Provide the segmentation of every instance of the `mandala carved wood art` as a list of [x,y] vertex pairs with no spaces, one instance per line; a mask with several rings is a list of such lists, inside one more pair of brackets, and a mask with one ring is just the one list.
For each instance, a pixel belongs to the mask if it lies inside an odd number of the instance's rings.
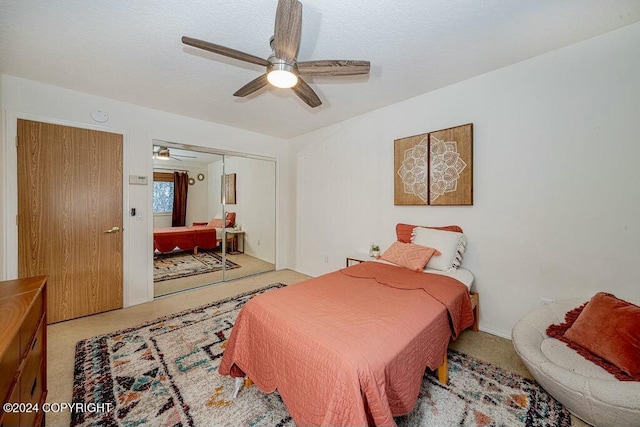
[[473,169],[472,165],[473,155],[473,124],[468,124],[455,127],[394,140],[394,205],[473,205]]

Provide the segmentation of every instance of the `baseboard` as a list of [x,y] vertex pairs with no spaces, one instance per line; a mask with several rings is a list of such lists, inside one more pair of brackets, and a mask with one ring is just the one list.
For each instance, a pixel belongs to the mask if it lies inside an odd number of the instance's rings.
[[288,268],[298,273],[303,274],[309,276],[313,278],[318,277],[318,275],[310,273],[294,268]]
[[128,301],[127,305],[124,305],[123,308],[129,307],[145,303],[150,302],[150,301],[145,298],[138,298],[138,299],[130,301]]
[[505,333],[505,332],[489,328],[487,328],[483,327],[480,323],[479,328],[479,330],[486,333],[510,340],[511,340],[511,334],[509,333]]

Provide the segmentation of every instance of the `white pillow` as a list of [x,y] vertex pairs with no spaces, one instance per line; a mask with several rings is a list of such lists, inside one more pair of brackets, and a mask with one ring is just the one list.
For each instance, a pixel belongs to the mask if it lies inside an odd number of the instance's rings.
[[454,271],[459,267],[462,260],[462,255],[466,246],[466,239],[463,233],[431,229],[420,227],[415,227],[413,231],[411,239],[412,243],[437,249],[442,255],[432,257],[429,261],[426,267],[442,271]]

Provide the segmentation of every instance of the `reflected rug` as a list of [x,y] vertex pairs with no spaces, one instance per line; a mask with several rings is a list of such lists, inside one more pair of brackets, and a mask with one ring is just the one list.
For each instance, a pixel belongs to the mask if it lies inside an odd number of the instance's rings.
[[[189,251],[185,251],[166,253],[154,253],[154,282],[158,282],[173,279],[213,272],[222,270],[223,265],[221,256],[211,251],[202,250],[196,255]],[[227,259],[226,264],[226,270],[239,268],[239,265]]]
[[[253,387],[242,389],[237,399],[230,399],[234,384],[233,378],[218,375],[217,370],[229,334],[240,309],[253,295],[285,286],[279,283],[261,289],[155,320],[138,326],[81,341],[76,346],[73,399],[74,408],[86,411],[72,411],[72,426],[152,425],[157,426],[236,426],[269,427],[294,425],[278,393],[266,394]],[[430,371],[425,375],[416,407],[410,414],[396,419],[399,426],[570,426],[570,414],[535,382],[508,372],[464,354],[449,350],[450,385],[440,385]]]

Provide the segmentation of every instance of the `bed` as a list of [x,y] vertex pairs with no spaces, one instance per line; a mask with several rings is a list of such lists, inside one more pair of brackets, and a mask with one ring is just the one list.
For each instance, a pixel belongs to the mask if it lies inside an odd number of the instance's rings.
[[[200,249],[214,249],[222,242],[224,233],[221,219],[215,218],[208,222],[194,222],[192,226],[154,228],[154,235],[153,239],[154,251],[165,252],[170,252],[177,248],[184,251],[188,251],[193,250],[195,254]],[[226,216],[226,227],[233,227],[235,224],[235,213],[229,212]],[[227,240],[233,239],[234,235],[230,235]]]
[[160,228],[154,228],[154,250],[161,252],[169,252],[177,248],[186,251],[193,250],[197,253],[198,248],[205,249],[214,249],[219,243],[217,236],[216,228],[203,225],[197,225],[195,226],[174,227]]
[[425,369],[435,370],[443,365],[449,341],[475,322],[469,288],[449,275],[420,272],[389,263],[379,262],[365,262],[312,279],[256,296],[243,307],[235,323],[219,368],[220,374],[239,378],[248,377],[263,391],[269,393],[278,390],[296,425],[395,425],[393,417],[408,414],[415,405]]

